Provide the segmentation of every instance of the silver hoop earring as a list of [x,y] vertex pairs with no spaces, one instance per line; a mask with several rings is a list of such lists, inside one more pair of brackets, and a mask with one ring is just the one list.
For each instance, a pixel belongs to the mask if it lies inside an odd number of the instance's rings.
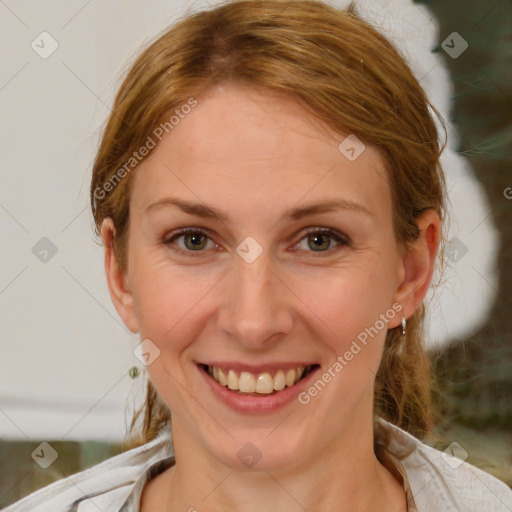
[[403,315],[402,322],[402,337],[405,337],[406,331],[406,320],[405,315]]

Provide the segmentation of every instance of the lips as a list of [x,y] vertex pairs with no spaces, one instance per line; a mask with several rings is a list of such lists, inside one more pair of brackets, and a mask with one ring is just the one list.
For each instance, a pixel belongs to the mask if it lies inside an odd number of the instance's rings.
[[[308,386],[320,370],[320,365],[302,361],[285,363],[254,365],[240,364],[230,361],[212,361],[200,363],[196,361],[196,367],[198,372],[199,380],[203,381],[209,391],[206,400],[212,398],[235,412],[250,415],[261,415],[272,414],[296,402],[298,395]],[[273,384],[276,376],[281,379],[278,375],[281,370],[285,376],[285,387],[281,390],[272,389],[271,393],[245,392],[229,389],[227,379],[231,369],[238,379],[238,387],[240,387],[240,378],[242,378],[242,388],[244,388],[243,380],[248,378],[241,375],[245,372],[252,374],[253,379],[259,378],[261,374],[267,373],[272,379]],[[286,386],[286,374],[291,370],[296,370],[304,366],[303,374],[297,379],[297,373],[295,373],[294,383],[290,386]],[[226,378],[226,384],[224,385],[214,378],[213,374],[214,368],[221,369]],[[217,378],[219,380],[219,370],[216,370]],[[277,385],[282,386],[282,382]]]

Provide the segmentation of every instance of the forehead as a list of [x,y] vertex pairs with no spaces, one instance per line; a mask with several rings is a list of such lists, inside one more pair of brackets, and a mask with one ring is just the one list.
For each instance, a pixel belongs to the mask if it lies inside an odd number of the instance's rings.
[[[308,203],[318,198],[339,198],[361,204],[373,212],[381,214],[390,209],[391,198],[383,161],[376,148],[358,143],[350,133],[340,134],[333,131],[306,111],[292,98],[279,93],[222,85],[208,91],[197,98],[197,106],[179,122],[135,172],[131,201],[133,209],[142,210],[157,199],[170,195],[210,204],[223,211],[231,209],[240,214],[252,215],[275,210],[276,214],[295,204]],[[356,152],[345,152],[347,144],[354,148]]]

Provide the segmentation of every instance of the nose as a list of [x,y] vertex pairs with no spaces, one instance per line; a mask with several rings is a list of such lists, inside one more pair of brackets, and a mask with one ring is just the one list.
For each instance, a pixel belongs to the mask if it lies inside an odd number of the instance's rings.
[[224,333],[248,350],[261,350],[291,331],[293,323],[290,298],[291,293],[285,285],[275,269],[271,268],[272,264],[265,250],[256,260],[250,263],[235,254],[234,265],[228,276],[224,298],[218,314],[218,328]]

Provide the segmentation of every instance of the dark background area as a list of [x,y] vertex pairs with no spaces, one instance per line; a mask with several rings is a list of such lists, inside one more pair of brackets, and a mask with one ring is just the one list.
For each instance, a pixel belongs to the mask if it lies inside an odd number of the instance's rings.
[[512,203],[512,199],[505,198],[505,190],[512,185],[512,2],[508,0],[479,1],[455,0],[432,0],[419,2],[427,6],[437,18],[440,26],[439,44],[453,32],[459,33],[468,43],[468,49],[457,58],[451,58],[440,46],[434,50],[442,55],[453,80],[455,92],[452,119],[458,129],[461,143],[458,151],[466,157],[477,178],[484,187],[491,210],[490,214],[499,232],[500,246],[497,260],[499,280],[496,299],[485,325],[469,338],[443,352],[435,366],[442,395],[440,400],[441,420],[437,433],[443,437],[431,443],[442,449],[453,441],[458,442],[468,453],[468,461],[504,479],[512,486]]

